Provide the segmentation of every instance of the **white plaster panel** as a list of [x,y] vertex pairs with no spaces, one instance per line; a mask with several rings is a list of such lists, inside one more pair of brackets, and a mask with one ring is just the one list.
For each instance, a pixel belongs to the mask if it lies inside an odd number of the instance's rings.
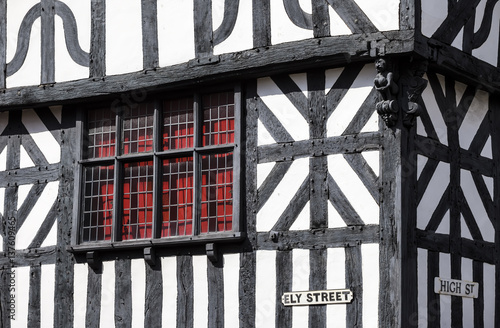
[[418,315],[418,328],[427,328],[427,310],[428,306],[427,301],[427,291],[428,287],[427,280],[427,259],[428,251],[424,249],[418,248],[417,251],[417,293]]
[[3,132],[7,126],[8,125],[9,113],[8,111],[2,111],[4,112],[0,112],[0,134],[3,133]]
[[132,315],[131,326],[139,328],[144,326],[145,293],[146,293],[145,286],[146,288],[145,265],[144,259],[141,258],[137,259],[131,259],[131,281],[132,303]]
[[[89,68],[75,63],[69,54],[66,45],[62,19],[56,15],[55,20],[55,81],[58,82],[74,80],[89,77]],[[75,18],[77,27],[78,42],[83,51],[90,53],[91,15],[91,0],[64,0],[63,2],[70,8]]]
[[[309,249],[292,249],[292,264],[293,268],[292,273],[292,291],[305,291],[309,290],[310,265],[309,256]],[[292,309],[292,327],[295,328],[304,327],[308,327],[309,317],[309,307],[305,306],[294,306]]]
[[176,327],[177,325],[177,259],[174,255],[170,257],[161,257],[162,279],[163,286],[162,301],[162,327]]
[[296,74],[291,74],[289,75],[290,77],[299,88],[307,99],[308,97],[308,93],[307,74],[305,73],[298,73]]
[[22,111],[22,121],[27,130],[49,163],[52,164],[58,163],[60,160],[60,145],[51,133],[45,126],[41,120],[33,109],[27,109]]
[[[5,192],[5,188],[0,188],[0,214],[3,214],[4,210],[4,206]],[[0,242],[0,245],[2,245],[2,248],[3,246]]]
[[7,148],[6,146],[2,152],[0,152],[0,171],[5,171],[6,169],[6,164],[7,152]]
[[330,36],[348,35],[352,34],[352,32],[348,26],[345,23],[331,6],[328,6],[329,10],[330,22]]
[[400,1],[398,0],[374,1],[370,0],[355,0],[358,5],[368,17],[372,23],[376,26],[379,31],[399,30],[399,9]]
[[55,264],[47,264],[41,266],[41,272],[40,309],[40,323],[41,327],[54,327],[54,306],[55,284]]
[[451,44],[451,46],[461,50],[463,49],[463,43],[464,29],[462,28],[459,32],[456,37]]
[[58,191],[59,181],[52,181],[54,182],[49,182],[43,191],[38,200],[26,218],[23,224],[19,229],[16,235],[16,249],[26,249],[32,241],[39,229],[44,219],[48,214],[52,206],[57,199]]
[[276,163],[274,162],[270,162],[268,163],[262,163],[257,165],[257,189],[259,188],[268,176],[274,167]]
[[467,225],[463,216],[463,215],[460,216],[461,230],[461,237],[466,239],[473,240],[473,238]]
[[257,142],[258,146],[267,145],[276,143],[275,139],[273,138],[260,119],[258,119],[258,124],[257,128],[258,134],[258,138]]
[[29,155],[25,149],[24,146],[21,145],[20,150],[20,168],[24,168],[31,167],[35,166],[35,164],[31,159]]
[[303,182],[307,178],[309,171],[309,161],[307,157],[302,159],[294,160],[290,168],[267,201],[257,214],[256,223],[256,231],[268,231],[272,228],[288,205],[295,194]]
[[29,265],[24,267],[18,267],[14,269],[15,273],[16,287],[15,299],[16,311],[15,320],[10,319],[11,328],[26,328],[27,326],[29,297],[30,277],[30,269]]
[[56,245],[57,243],[57,219],[56,219],[51,228],[51,229],[48,234],[44,240],[41,245],[41,247],[52,246]]
[[301,211],[296,219],[291,226],[289,230],[293,231],[302,230],[308,230],[310,227],[310,202],[307,202],[303,209]]
[[489,192],[491,198],[493,198],[494,181],[495,180],[491,177],[482,176],[483,179],[486,185]]
[[339,228],[346,227],[347,225],[338,212],[331,203],[332,202],[328,201],[328,228]]
[[115,299],[115,261],[106,261],[102,263],[101,297],[100,320],[99,327],[115,327],[115,320],[113,313],[115,313],[115,305],[114,307]]
[[[422,92],[422,98],[426,106],[428,114],[439,139],[439,141],[445,145],[448,145],[447,134],[447,128],[444,120],[436,101],[432,88],[429,86]],[[437,75],[441,86],[441,91],[444,83],[444,79],[442,75]],[[421,135],[427,136],[422,126],[417,132]]]
[[111,75],[139,71],[143,69],[142,34],[141,0],[106,0],[106,75]]
[[379,279],[379,244],[361,244],[362,264],[363,294],[363,307],[362,311],[363,317],[363,328],[378,328],[378,311]]
[[[236,22],[232,32],[226,40],[219,44],[214,46],[214,54],[219,54],[240,51],[253,48],[253,25],[251,12],[252,12],[252,0],[241,0],[239,3],[238,13]],[[215,31],[220,24],[219,21],[219,16],[223,15],[223,1],[217,0],[212,2],[213,14],[213,30]],[[217,21],[214,20],[214,13],[217,17]]]
[[465,170],[461,170],[461,187],[464,193],[465,197],[474,217],[477,224],[481,232],[482,237],[485,241],[494,242],[495,238],[495,229],[491,222],[485,209],[482,201],[480,197],[476,186],[470,172]]
[[255,328],[271,328],[275,327],[276,291],[276,251],[258,250],[256,253],[256,275],[255,302],[256,306],[255,321]]
[[345,68],[342,67],[340,68],[329,69],[325,71],[325,95],[327,95],[331,90],[333,86]]
[[300,140],[309,139],[309,126],[307,122],[297,109],[286,96],[272,80],[270,77],[262,78],[257,80],[257,92],[261,99],[282,124],[295,141]]
[[428,161],[428,158],[424,156],[420,155],[417,155],[417,180],[419,179],[422,172],[424,168]]
[[224,327],[239,327],[239,283],[240,261],[240,254],[236,253],[237,254],[224,254],[223,257],[224,264],[223,271],[224,297]]
[[337,154],[328,156],[328,170],[348,200],[365,224],[378,224],[379,220],[379,209],[377,203],[357,175],[344,158],[342,154]]
[[19,211],[19,209],[25,201],[28,194],[33,185],[31,184],[27,184],[29,185],[20,185],[18,188],[18,195],[17,208]]
[[208,292],[207,269],[207,257],[204,255],[197,255],[192,257],[193,267],[193,310],[194,314],[193,319],[193,327],[198,328],[207,327],[208,319]]
[[374,66],[370,64],[365,66],[358,75],[350,88],[327,120],[327,136],[338,136],[342,134],[352,120],[356,113],[370,93],[373,88],[373,78],[376,74]]
[[161,67],[186,62],[195,57],[194,26],[193,1],[163,0],[158,0],[157,8],[158,16],[158,40],[159,64]]
[[361,153],[364,159],[365,159],[375,175],[379,177],[380,167],[380,152],[378,151],[366,151]]
[[488,137],[488,138],[481,152],[481,156],[483,156],[491,159],[492,157],[492,150],[491,137]]
[[74,328],[85,328],[87,298],[88,267],[87,263],[76,263],[74,266],[74,283],[73,287],[74,317]]
[[[463,327],[474,327],[474,298],[462,297],[463,307]],[[473,272],[472,259],[462,258],[462,273],[461,280],[466,281],[470,281],[470,282],[474,281],[473,278]]]
[[491,314],[495,313],[495,288],[491,287],[496,286],[495,273],[495,266],[490,264],[484,263],[483,266],[484,270],[483,277],[483,284],[484,314],[484,327],[495,327],[495,316]]
[[[440,295],[440,319],[441,327],[451,327],[451,295]],[[439,256],[439,277],[444,278],[451,279],[451,263],[450,254],[440,253]]]
[[[271,21],[271,43],[276,44],[313,38],[313,31],[311,30],[301,28],[295,25],[289,18],[286,12],[282,1],[270,1]],[[306,12],[311,13],[311,2],[300,1],[301,8]]]
[[50,110],[58,121],[60,123],[62,123],[62,112],[63,106],[61,105],[58,105],[54,106],[49,106],[49,108]]
[[[487,114],[488,110],[489,94],[483,91],[478,91],[473,99],[468,100],[468,99],[465,100],[466,104],[470,102],[470,106],[459,129],[459,140],[461,148],[468,149],[469,148],[474,137],[478,132],[480,125]],[[457,83],[457,86],[464,86]]]
[[442,24],[448,13],[448,0],[422,0],[421,2],[422,22],[421,27],[423,35],[424,35],[430,38],[433,34],[439,27]]
[[[6,84],[8,88],[12,87],[28,85],[36,85],[40,84],[41,70],[41,19],[37,18],[32,27],[27,55],[23,65],[16,73],[6,79]],[[7,39],[6,60],[9,64],[14,56],[17,48],[18,34],[22,21],[28,11],[40,1],[38,0],[26,0],[22,1],[16,0],[7,0]]]
[[[345,276],[345,248],[327,248],[327,267],[326,271],[327,277],[327,289],[346,289]],[[333,306],[327,306],[327,327],[346,328],[346,304],[336,304]]]
[[450,233],[450,221],[449,210],[448,210],[443,217],[443,218],[436,231],[438,233],[449,235]]
[[[492,49],[498,49],[499,45],[500,20],[497,18],[500,17],[500,7],[497,2],[494,8],[493,17],[491,24],[491,28],[489,36],[483,45],[476,49],[472,49],[472,55],[492,65],[496,66],[498,59],[498,51],[492,51]],[[486,5],[486,0],[480,2],[476,11],[475,29],[475,33],[478,30],[483,18],[484,14],[484,9],[481,9]]]
[[449,164],[440,161],[428,185],[420,202],[417,207],[417,229],[425,229],[432,215],[440,201],[449,183],[449,179],[450,173],[449,168]]
[[379,129],[379,116],[377,112],[375,110],[374,113],[372,115],[361,130],[360,132],[362,133],[367,132],[371,132],[378,131]]

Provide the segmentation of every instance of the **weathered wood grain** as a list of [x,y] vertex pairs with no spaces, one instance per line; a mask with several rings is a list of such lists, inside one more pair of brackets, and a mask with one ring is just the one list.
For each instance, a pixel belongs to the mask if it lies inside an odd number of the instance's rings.
[[91,63],[90,68],[91,78],[39,87],[32,86],[8,89],[0,95],[0,110],[12,109],[30,104],[51,104],[71,101],[80,103],[84,98],[98,97],[137,90],[148,92],[197,85],[201,83],[212,83],[217,80],[223,81],[274,74],[312,67],[342,65],[346,62],[370,59],[368,45],[371,40],[392,40],[386,46],[386,54],[404,53],[413,50],[413,31],[374,33],[350,36],[339,36],[311,39],[220,55],[218,62],[210,65],[198,65],[196,61],[162,68],[152,71],[145,71],[99,78],[105,75],[104,66],[104,13],[95,6],[102,6],[102,0],[92,0],[92,11],[95,15],[91,46]]

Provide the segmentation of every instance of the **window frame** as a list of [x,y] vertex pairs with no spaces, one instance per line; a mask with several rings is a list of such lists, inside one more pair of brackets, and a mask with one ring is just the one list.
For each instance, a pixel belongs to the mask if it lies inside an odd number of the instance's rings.
[[[70,250],[75,252],[82,251],[136,248],[151,246],[160,246],[239,241],[245,238],[245,233],[242,228],[242,208],[241,203],[243,171],[243,108],[243,100],[240,83],[199,89],[180,93],[173,91],[158,93],[140,103],[154,102],[153,147],[153,152],[123,154],[118,150],[121,145],[123,119],[119,113],[121,108],[127,107],[127,102],[120,106],[112,106],[118,101],[91,103],[80,106],[77,110],[76,125],[78,138],[76,155],[78,159],[75,172],[73,225]],[[162,160],[168,158],[178,158],[184,156],[193,156],[194,193],[193,210],[193,231],[191,235],[161,237],[161,178]],[[201,156],[208,154],[219,154],[232,151],[233,156],[232,217],[232,229],[228,231],[219,231],[200,234],[201,212]],[[153,215],[152,238],[121,240],[123,199],[124,164],[136,162],[142,160],[153,161]],[[88,241],[82,242],[84,173],[84,168],[93,164],[105,164],[114,165],[114,177],[113,200],[119,200],[113,204],[112,235],[111,240]],[[203,105],[202,101],[203,95],[225,91],[234,93],[234,143],[211,146],[202,146]],[[159,148],[163,141],[162,128],[163,101],[184,97],[189,96],[193,97],[194,127],[194,146],[189,148],[164,150]],[[107,107],[116,108],[116,150],[114,155],[105,158],[89,159],[84,158],[84,144],[87,132],[86,121],[87,111],[91,109]]]

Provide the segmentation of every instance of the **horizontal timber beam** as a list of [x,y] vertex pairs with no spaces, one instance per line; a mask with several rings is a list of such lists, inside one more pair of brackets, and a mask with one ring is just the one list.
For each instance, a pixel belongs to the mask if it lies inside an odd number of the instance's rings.
[[355,135],[350,135],[311,140],[297,141],[278,144],[266,145],[258,147],[258,162],[261,163],[292,160],[299,158],[321,156],[336,154],[359,153],[363,151],[374,150],[379,150],[381,147],[381,137],[379,132],[368,132]]
[[[495,264],[495,244],[491,242],[461,238],[460,241],[461,247],[457,255],[474,260],[484,262],[491,264]],[[446,253],[450,253],[450,236],[430,231],[424,231],[417,229],[416,234],[417,247],[437,252]]]
[[8,88],[0,91],[0,111],[40,104],[46,105],[73,102],[88,98],[100,97],[140,90],[144,92],[164,91],[204,83],[222,82],[231,79],[244,79],[283,72],[288,72],[321,66],[339,66],[355,61],[372,60],[373,53],[396,54],[404,54],[413,51],[413,31],[391,31],[343,36],[316,38],[264,47],[238,52],[191,60],[187,63],[126,74],[92,78],[37,86]]
[[363,225],[361,226],[350,226],[343,228],[336,228],[312,230],[288,231],[281,231],[274,235],[269,232],[257,232],[257,250],[279,250],[302,249],[323,249],[337,247],[352,247],[367,243],[378,243],[380,240],[379,225]]

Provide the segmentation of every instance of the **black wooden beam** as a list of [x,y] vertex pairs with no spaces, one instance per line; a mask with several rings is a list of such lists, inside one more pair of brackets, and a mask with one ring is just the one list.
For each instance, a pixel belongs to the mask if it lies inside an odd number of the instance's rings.
[[[474,260],[491,264],[495,264],[495,244],[491,242],[473,240],[462,238],[460,239],[461,249],[455,252],[456,255]],[[450,236],[443,234],[429,231],[425,231],[417,229],[416,232],[416,242],[418,247],[431,251],[450,254]]]
[[344,154],[359,153],[363,151],[376,150],[380,150],[380,135],[377,131],[355,135],[323,138],[314,140],[308,140],[260,146],[258,152],[259,163],[282,161],[288,161],[293,159],[309,157],[324,156],[335,154]]
[[378,225],[367,225],[363,226],[353,226],[344,228],[292,231],[284,231],[280,233],[277,241],[273,241],[268,232],[259,232],[257,235],[257,249],[267,250],[290,249],[314,249],[336,247],[344,247],[353,246],[361,243],[378,243],[380,234]]
[[0,4],[0,88],[6,88],[6,63],[7,33],[7,1],[1,1]]
[[[101,34],[92,36],[90,69],[92,78],[59,83],[44,87],[31,86],[7,89],[0,95],[0,110],[19,108],[32,104],[52,104],[71,101],[75,102],[87,98],[108,96],[113,94],[131,92],[139,89],[144,93],[173,89],[218,81],[223,81],[264,76],[314,67],[344,65],[348,62],[372,60],[369,47],[370,41],[391,42],[386,44],[386,54],[398,54],[411,52],[413,48],[413,31],[380,32],[363,35],[326,37],[281,44],[234,53],[220,55],[218,61],[207,65],[201,64],[196,60],[186,63],[162,68],[152,71],[147,71],[97,78],[104,75],[103,61],[105,57],[104,52],[104,27],[101,27]],[[102,5],[101,0],[92,0],[93,7]],[[95,25],[101,24],[105,17],[96,17]]]
[[55,0],[42,0],[41,3],[41,58],[41,84],[52,83],[55,81]]
[[91,32],[90,53],[89,72],[91,78],[105,77],[106,68],[106,20],[105,9],[106,5],[105,0],[91,0]]
[[142,0],[141,3],[142,25],[142,37],[143,59],[143,68],[145,69],[158,67],[159,59],[158,49],[158,45],[157,6],[157,0]]

